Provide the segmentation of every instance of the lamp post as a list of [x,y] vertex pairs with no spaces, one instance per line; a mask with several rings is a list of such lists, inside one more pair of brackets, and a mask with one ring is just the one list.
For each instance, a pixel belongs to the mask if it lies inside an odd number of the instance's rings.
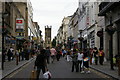
[[111,70],[114,70],[113,63],[113,35],[116,30],[116,28],[112,23],[112,16],[110,16],[110,23],[109,27],[106,28],[106,30],[109,34],[110,36],[109,45],[109,49],[110,61],[110,66]]
[[5,32],[4,19],[4,18],[8,16],[8,13],[2,13],[2,70],[4,70],[4,47],[5,49],[4,44],[5,40],[4,42],[4,37],[6,32]]
[[77,39],[81,42],[80,47],[82,51],[82,43],[83,39],[82,34],[83,30],[79,30],[80,35],[81,36]]
[[68,45],[70,50],[72,47],[72,41],[73,37],[71,36],[68,37],[68,42],[69,44]]

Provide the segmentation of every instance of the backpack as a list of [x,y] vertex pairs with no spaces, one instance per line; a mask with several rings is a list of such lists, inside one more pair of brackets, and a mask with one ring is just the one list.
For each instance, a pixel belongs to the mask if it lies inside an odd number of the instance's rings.
[[103,51],[99,51],[99,56],[104,56],[104,52]]

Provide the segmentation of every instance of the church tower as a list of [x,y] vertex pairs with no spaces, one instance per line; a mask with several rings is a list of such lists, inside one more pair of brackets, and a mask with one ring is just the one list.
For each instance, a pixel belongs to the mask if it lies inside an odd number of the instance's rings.
[[45,47],[51,47],[51,30],[52,26],[47,26],[49,25],[45,26]]

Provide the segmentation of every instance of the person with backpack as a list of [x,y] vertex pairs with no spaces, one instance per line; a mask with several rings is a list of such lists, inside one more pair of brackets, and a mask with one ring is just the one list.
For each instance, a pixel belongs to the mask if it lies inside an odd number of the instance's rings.
[[99,54],[99,64],[102,65],[103,65],[104,57],[104,53],[102,48],[100,48],[99,51],[98,56]]
[[84,72],[84,68],[87,70],[86,73],[90,73],[89,66],[89,54],[88,56],[89,53],[87,49],[84,49],[83,60],[83,74]]

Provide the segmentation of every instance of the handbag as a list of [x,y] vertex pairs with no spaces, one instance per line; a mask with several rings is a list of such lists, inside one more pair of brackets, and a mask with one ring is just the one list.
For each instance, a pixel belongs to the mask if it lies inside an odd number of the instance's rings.
[[104,62],[107,62],[107,60],[104,56]]
[[95,58],[92,58],[92,63],[96,62],[95,61]]
[[30,80],[35,80],[37,76],[37,71],[35,70],[33,70],[31,71]]

